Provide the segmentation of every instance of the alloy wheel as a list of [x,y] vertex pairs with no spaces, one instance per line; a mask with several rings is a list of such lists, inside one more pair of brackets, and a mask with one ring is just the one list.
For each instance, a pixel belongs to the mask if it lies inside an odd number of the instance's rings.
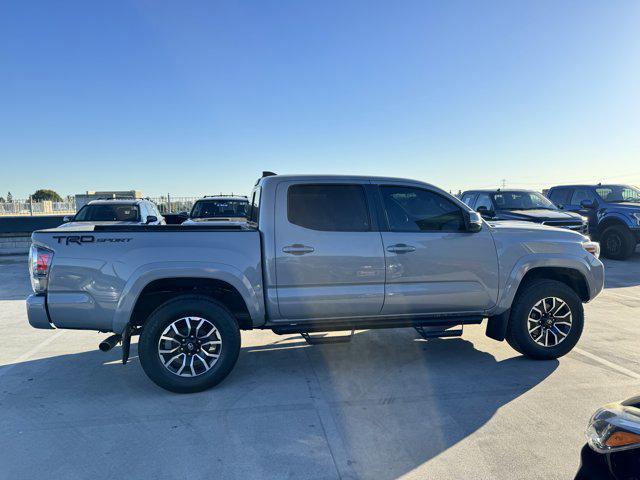
[[568,304],[560,298],[554,297],[546,297],[537,302],[532,308],[528,316],[527,324],[529,336],[539,345],[546,347],[554,347],[558,345],[566,339],[572,327],[572,313]]
[[212,368],[220,357],[222,345],[222,338],[217,328],[207,319],[199,317],[182,317],[169,324],[163,332],[158,342],[158,353],[161,361],[165,368],[174,374],[183,377],[193,377],[204,374]]

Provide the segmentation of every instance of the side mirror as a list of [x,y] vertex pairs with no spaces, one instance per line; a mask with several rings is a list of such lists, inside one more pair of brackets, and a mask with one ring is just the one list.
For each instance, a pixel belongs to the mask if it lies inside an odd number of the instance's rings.
[[477,208],[477,212],[483,217],[487,218],[491,218],[495,216],[495,212],[493,210],[489,210],[486,206],[480,206]]
[[147,217],[146,224],[148,224],[153,223],[158,221],[158,218],[156,216],[150,215],[148,216]]
[[477,212],[468,212],[466,219],[466,223],[467,231],[473,233],[478,232],[482,230],[483,223],[481,215]]
[[596,208],[596,205],[594,201],[592,200],[585,199],[580,202],[580,206],[585,209],[592,209]]
[[71,216],[64,216],[63,219],[63,223],[66,223],[71,222],[73,217]]

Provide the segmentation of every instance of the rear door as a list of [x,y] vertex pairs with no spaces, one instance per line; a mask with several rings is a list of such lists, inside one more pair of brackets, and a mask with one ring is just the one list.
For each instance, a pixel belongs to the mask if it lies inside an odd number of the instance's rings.
[[485,311],[496,304],[498,293],[498,264],[496,248],[488,226],[484,225],[481,231],[476,233],[467,232],[462,207],[441,193],[426,187],[416,187],[397,184],[380,184],[379,189],[386,218],[386,230],[382,234],[386,258],[386,287],[383,314],[475,313]]
[[347,181],[301,183],[292,181],[279,184],[276,193],[276,206],[286,206],[286,211],[275,211],[275,253],[278,306],[282,319],[306,319],[376,315],[380,313],[384,299],[385,262],[380,232],[376,228],[376,224],[366,190],[371,186]]

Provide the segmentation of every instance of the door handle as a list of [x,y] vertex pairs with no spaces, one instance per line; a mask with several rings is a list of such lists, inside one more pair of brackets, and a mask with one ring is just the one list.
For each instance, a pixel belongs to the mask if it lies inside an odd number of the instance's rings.
[[387,247],[386,250],[393,253],[402,254],[412,252],[416,250],[416,248],[412,246],[401,243],[393,245]]
[[314,248],[313,247],[300,244],[294,244],[283,247],[282,252],[294,255],[302,255],[314,252]]

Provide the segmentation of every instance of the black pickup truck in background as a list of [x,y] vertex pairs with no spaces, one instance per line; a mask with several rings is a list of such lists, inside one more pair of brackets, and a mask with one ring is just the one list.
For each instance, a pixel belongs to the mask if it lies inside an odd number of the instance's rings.
[[466,191],[461,194],[462,201],[482,215],[486,220],[514,220],[531,222],[573,230],[584,234],[588,233],[588,219],[578,214],[562,210],[555,205],[541,194],[530,190],[498,190],[472,190]]

